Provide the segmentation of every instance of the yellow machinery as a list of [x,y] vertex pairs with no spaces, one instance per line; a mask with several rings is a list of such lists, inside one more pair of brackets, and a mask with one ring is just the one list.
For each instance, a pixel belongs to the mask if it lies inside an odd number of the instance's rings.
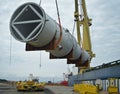
[[[82,46],[82,48],[88,52],[91,58],[90,57],[90,61],[88,61],[88,65],[86,66],[79,67],[79,73],[82,74],[82,72],[86,69],[90,67],[90,65],[89,64],[92,58],[96,56],[95,55],[92,51],[91,45],[91,41],[90,37],[89,28],[92,24],[91,23],[92,19],[88,19],[90,18],[88,17],[86,7],[85,0],[81,0],[80,4],[81,6],[81,10],[82,8],[81,13],[80,15],[79,13],[78,0],[75,0],[75,10],[74,15],[76,23],[77,29],[77,36],[78,44]],[[81,34],[80,30],[82,29],[83,29],[82,32],[82,33],[83,34],[81,38]],[[80,28],[81,26],[81,29]]]
[[37,91],[44,90],[45,83],[41,82],[42,83],[39,83],[38,78],[34,77],[33,74],[30,74],[28,78],[28,80],[16,82],[18,83],[16,85],[17,91]]
[[113,82],[117,79],[114,78],[110,78],[108,79],[110,84],[109,85],[107,89],[108,93],[111,94],[118,94],[118,87],[116,87],[114,83],[116,82]]
[[98,90],[97,87],[89,84],[74,84],[74,91],[79,93],[80,94],[98,94]]
[[99,91],[102,91],[103,89],[101,85],[97,84],[96,86]]
[[44,89],[45,83],[41,83],[33,81],[28,81],[30,80],[26,81],[21,81],[17,82],[16,89],[17,87],[17,91],[43,91]]
[[[90,67],[90,62],[93,57],[95,57],[95,54],[93,54],[91,46],[91,42],[89,30],[89,26],[91,26],[91,21],[93,20],[88,18],[90,17],[88,17],[86,7],[85,0],[81,0],[80,4],[81,6],[82,12],[80,13],[82,13],[80,16],[79,11],[78,4],[78,0],[75,0],[75,11],[74,15],[76,23],[77,29],[77,36],[78,44],[82,46],[82,48],[88,52],[91,58],[90,59],[88,62],[88,65],[86,66],[78,66],[79,70],[79,73],[82,74],[84,70]],[[88,84],[82,83],[84,84],[74,84],[74,91],[79,93],[80,94],[98,94],[98,88],[96,86]],[[82,34],[83,34],[81,38],[81,36],[80,29],[81,31],[80,27],[83,29],[82,32],[83,30]]]

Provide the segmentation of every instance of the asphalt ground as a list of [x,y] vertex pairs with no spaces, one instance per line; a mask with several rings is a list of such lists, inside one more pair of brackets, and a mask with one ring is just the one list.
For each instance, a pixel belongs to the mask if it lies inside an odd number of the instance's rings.
[[10,84],[0,83],[0,94],[54,94],[52,91],[45,87],[44,91],[22,91],[18,92],[15,86]]
[[45,87],[44,91],[20,91],[19,93],[14,85],[4,84],[0,83],[0,94],[76,94],[73,92],[73,88],[69,87],[61,86],[45,86]]
[[[22,91],[18,92],[15,86],[16,85],[6,84],[0,83],[0,94],[78,94],[80,93],[76,93],[73,91],[73,87],[59,86],[45,86],[44,91]],[[98,94],[109,94],[105,91],[103,91]]]

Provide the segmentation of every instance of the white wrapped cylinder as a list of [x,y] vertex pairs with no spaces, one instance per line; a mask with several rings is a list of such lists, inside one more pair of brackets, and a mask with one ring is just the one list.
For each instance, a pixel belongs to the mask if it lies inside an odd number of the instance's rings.
[[[35,47],[43,47],[49,44],[53,39],[57,40],[61,37],[60,34],[60,28],[58,24],[50,17],[48,16],[40,6],[34,3],[25,3],[16,9],[16,10],[12,16],[10,23],[10,30],[13,37],[19,41],[27,43]],[[49,52],[54,56],[60,58],[58,57],[63,57],[67,55],[71,52],[72,52],[72,57],[68,59],[70,60],[74,60],[79,59],[82,55],[82,63],[83,63],[89,59],[89,56],[87,52],[81,49],[81,47],[77,44],[76,39],[72,36],[68,30],[62,27],[62,38],[60,42],[58,43],[56,48],[52,50],[46,50]]]

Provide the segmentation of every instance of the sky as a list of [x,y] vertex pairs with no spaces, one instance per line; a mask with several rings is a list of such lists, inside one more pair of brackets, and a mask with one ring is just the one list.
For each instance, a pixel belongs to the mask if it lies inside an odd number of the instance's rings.
[[[67,65],[66,63],[66,59],[62,60],[63,59],[51,60],[49,58],[49,53],[44,51],[40,52],[41,51],[30,52],[26,52],[25,49],[25,44],[15,40],[10,34],[9,25],[10,19],[13,13],[16,9],[18,7],[22,4],[28,2],[34,2],[38,4],[39,4],[39,0],[0,0],[0,33],[1,31],[0,38],[0,78],[3,78],[11,80],[19,80],[24,78],[25,79],[31,73],[35,76],[39,77],[43,80],[62,80],[63,78],[63,73],[68,73],[69,70],[74,72],[74,66],[76,65]],[[120,29],[119,31],[120,23],[120,18],[119,11],[120,13],[120,8],[119,3],[120,5],[120,0],[112,1],[114,0],[108,0],[110,1],[104,0],[86,0],[87,10],[89,18],[92,18],[92,25],[90,29],[91,38],[93,51],[96,55],[96,57],[92,59],[91,63],[91,67],[97,66],[106,63],[120,59]],[[62,26],[69,29],[71,33],[73,32],[74,16],[74,0],[58,0],[59,9]],[[56,7],[55,4],[55,0],[41,0],[41,5],[47,14],[51,17],[58,22],[57,17]],[[76,33],[74,35],[76,38]]]

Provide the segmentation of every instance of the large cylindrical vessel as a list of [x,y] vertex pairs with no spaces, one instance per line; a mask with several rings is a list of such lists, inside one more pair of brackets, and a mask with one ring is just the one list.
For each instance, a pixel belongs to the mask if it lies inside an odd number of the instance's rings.
[[[26,3],[17,8],[16,10],[12,16],[10,23],[10,30],[13,37],[19,41],[24,42],[34,47],[39,48],[47,46],[51,46],[54,48],[50,49],[44,49],[47,50],[53,56],[51,57],[57,58],[61,58],[65,57],[71,61],[74,61],[75,64],[75,60],[79,60],[81,64],[82,64],[89,60],[90,57],[89,56],[87,52],[80,47],[77,43],[75,38],[70,34],[69,30],[62,27],[62,33],[60,30],[59,24],[54,21],[51,17],[47,15],[43,9],[38,5],[30,2],[31,3]],[[55,45],[55,47],[52,46]],[[57,40],[57,45],[56,43]]]

